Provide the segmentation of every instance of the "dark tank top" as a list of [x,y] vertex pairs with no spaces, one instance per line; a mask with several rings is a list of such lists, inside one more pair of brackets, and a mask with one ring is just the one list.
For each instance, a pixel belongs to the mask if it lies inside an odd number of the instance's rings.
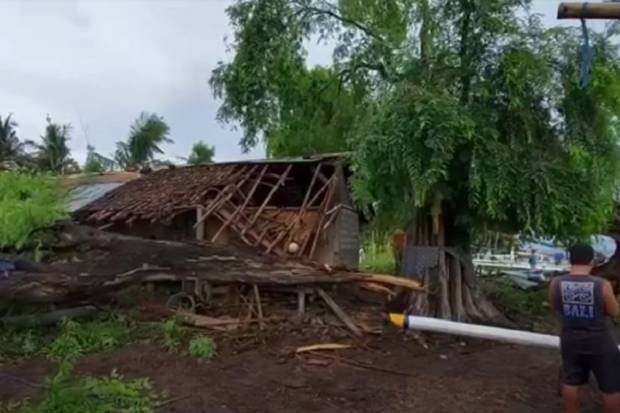
[[604,280],[599,277],[569,274],[558,278],[555,287],[556,308],[559,312],[562,323],[561,344],[563,349],[585,354],[600,354],[610,351],[618,351],[610,328],[603,298],[603,290]]

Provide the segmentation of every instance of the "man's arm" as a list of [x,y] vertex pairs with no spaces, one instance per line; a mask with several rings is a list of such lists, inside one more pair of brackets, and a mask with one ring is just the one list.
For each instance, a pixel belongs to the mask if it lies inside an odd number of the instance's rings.
[[557,278],[553,278],[549,284],[548,291],[548,301],[550,306],[553,311],[557,311],[556,305],[555,294],[556,287],[557,281],[558,283]]
[[620,311],[619,307],[618,302],[614,294],[613,289],[609,281],[605,280],[603,287],[603,298],[605,307],[605,311],[609,317],[615,318],[619,315]]

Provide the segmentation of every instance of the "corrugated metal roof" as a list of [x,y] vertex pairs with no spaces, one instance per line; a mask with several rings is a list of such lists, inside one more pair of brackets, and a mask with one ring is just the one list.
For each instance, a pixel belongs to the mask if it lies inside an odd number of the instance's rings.
[[79,186],[69,192],[69,211],[72,212],[76,211],[101,197],[105,194],[125,184],[121,182],[113,182],[111,183],[103,183],[84,185]]

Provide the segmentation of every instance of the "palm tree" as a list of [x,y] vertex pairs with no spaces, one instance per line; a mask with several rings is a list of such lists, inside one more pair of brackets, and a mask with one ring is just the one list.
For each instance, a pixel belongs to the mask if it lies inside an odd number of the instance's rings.
[[67,145],[71,126],[67,124],[61,125],[52,122],[51,117],[46,117],[47,123],[45,134],[41,137],[42,143],[27,142],[36,149],[36,158],[41,170],[59,173],[64,173],[66,168],[76,162],[70,158],[70,150]]
[[115,165],[115,161],[114,160],[102,155],[96,151],[95,147],[89,144],[87,146],[87,155],[83,170],[86,172],[91,172],[91,173],[108,171],[113,169]]
[[20,142],[17,136],[16,129],[18,125],[12,118],[10,113],[3,121],[1,114],[0,117],[0,162],[7,161],[14,161],[23,154],[23,143]]
[[161,117],[155,114],[150,114],[143,112],[135,122],[131,125],[129,136],[126,142],[117,142],[117,149],[115,153],[115,161],[124,169],[136,169],[146,166],[155,159],[156,154],[163,154],[160,144],[173,142],[169,137],[169,127]]
[[191,154],[187,160],[187,163],[191,165],[197,165],[213,163],[213,158],[215,154],[215,147],[208,145],[201,141],[199,141],[193,145]]

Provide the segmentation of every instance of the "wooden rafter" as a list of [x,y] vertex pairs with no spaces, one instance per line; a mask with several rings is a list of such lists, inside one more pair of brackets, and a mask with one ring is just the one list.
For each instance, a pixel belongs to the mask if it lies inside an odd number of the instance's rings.
[[263,211],[267,204],[271,199],[279,187],[283,185],[289,173],[292,168],[292,164],[289,164],[286,169],[284,173],[280,176],[276,184],[269,193],[265,199],[262,204],[251,219],[243,229],[241,232],[242,236],[251,227],[253,226],[257,219]]
[[211,242],[215,242],[223,232],[240,214],[248,204],[262,179],[268,167],[266,164],[261,171],[258,177],[255,181],[251,189],[245,198],[244,202],[238,206],[233,214],[225,221],[217,232],[212,238]]

